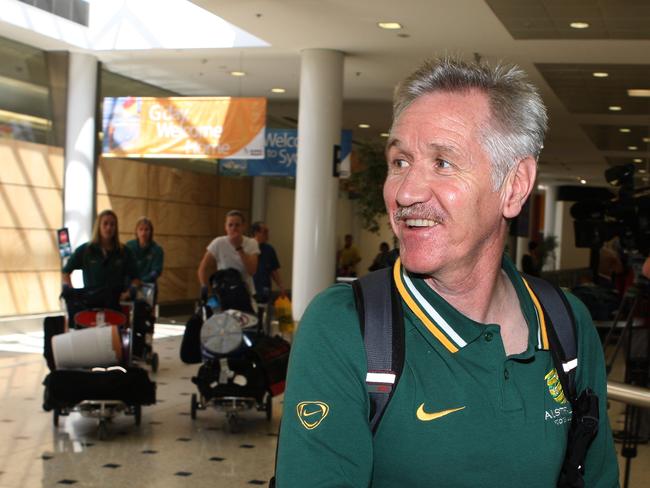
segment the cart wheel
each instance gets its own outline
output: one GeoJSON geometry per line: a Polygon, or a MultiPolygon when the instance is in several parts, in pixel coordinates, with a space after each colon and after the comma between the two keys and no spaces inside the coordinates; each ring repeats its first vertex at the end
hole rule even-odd
{"type": "Polygon", "coordinates": [[[59,425],[60,410],[57,408],[56,407],[53,411],[53,423],[54,427],[58,427],[59,425]]]}
{"type": "Polygon", "coordinates": [[[141,421],[142,409],[141,405],[135,405],[134,408],[134,415],[135,423],[136,427],[141,425],[141,421]]]}
{"type": "Polygon", "coordinates": [[[153,353],[151,357],[151,368],[153,373],[156,373],[158,369],[159,363],[159,357],[157,353],[153,353]]]}
{"type": "Polygon", "coordinates": [[[271,394],[267,392],[266,396],[265,405],[266,418],[269,422],[272,418],[272,396],[271,394]]]}
{"type": "Polygon", "coordinates": [[[197,396],[196,394],[192,394],[191,399],[191,417],[194,421],[196,419],[198,406],[197,396]]]}
{"type": "Polygon", "coordinates": [[[108,437],[108,429],[106,421],[102,418],[99,422],[98,429],[98,439],[103,441],[107,439],[108,437]]]}

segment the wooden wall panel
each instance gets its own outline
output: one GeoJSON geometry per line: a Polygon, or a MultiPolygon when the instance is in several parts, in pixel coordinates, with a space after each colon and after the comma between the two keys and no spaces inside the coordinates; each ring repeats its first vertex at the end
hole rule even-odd
{"type": "Polygon", "coordinates": [[[148,165],[143,163],[139,163],[117,158],[103,159],[98,172],[97,189],[97,194],[107,194],[115,196],[138,197],[145,198],[147,194],[148,176],[148,165]]]}
{"type": "Polygon", "coordinates": [[[13,306],[14,311],[5,314],[4,305],[0,312],[4,315],[19,314],[29,314],[33,313],[51,311],[60,309],[60,304],[58,298],[60,291],[60,272],[56,271],[48,272],[20,272],[0,273],[4,274],[13,306]]]}
{"type": "Polygon", "coordinates": [[[0,141],[0,159],[2,167],[0,174],[0,316],[58,311],[60,307],[58,298],[60,291],[60,261],[55,230],[62,226],[62,205],[63,153],[62,149],[27,142],[4,139],[0,141]]]}
{"type": "Polygon", "coordinates": [[[59,270],[61,265],[58,253],[51,250],[58,250],[55,231],[51,230],[25,229],[0,228],[0,271],[30,271],[59,270]]]}
{"type": "Polygon", "coordinates": [[[250,209],[251,189],[250,178],[224,177],[219,178],[219,185],[218,206],[228,209],[236,209],[244,211],[250,209]]]}
{"type": "Polygon", "coordinates": [[[62,215],[62,190],[7,184],[0,184],[0,227],[5,227],[39,229],[54,229],[60,226],[62,215]]]}
{"type": "Polygon", "coordinates": [[[0,272],[0,316],[15,315],[18,313],[18,301],[15,292],[10,285],[8,273],[0,272]]]}
{"type": "Polygon", "coordinates": [[[148,199],[182,202],[203,205],[214,205],[217,198],[219,177],[215,175],[208,175],[201,173],[194,173],[184,170],[151,164],[149,168],[148,179],[148,199]]]}
{"type": "Polygon", "coordinates": [[[51,147],[33,143],[7,139],[1,139],[0,144],[0,161],[2,161],[2,171],[0,171],[0,183],[4,183],[62,189],[63,175],[63,148],[51,147]]]}

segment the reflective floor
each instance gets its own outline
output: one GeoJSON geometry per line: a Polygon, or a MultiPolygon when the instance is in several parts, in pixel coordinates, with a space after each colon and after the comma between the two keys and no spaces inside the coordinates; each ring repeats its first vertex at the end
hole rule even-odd
{"type": "MultiPolygon", "coordinates": [[[[183,327],[171,325],[157,326],[154,347],[160,357],[160,370],[151,376],[158,384],[158,404],[143,408],[141,427],[135,426],[133,417],[120,414],[108,425],[107,440],[98,440],[97,420],[82,417],[77,413],[61,418],[59,428],[53,426],[52,412],[44,412],[41,407],[43,388],[41,383],[48,370],[39,351],[42,344],[41,319],[35,319],[33,323],[15,324],[0,323],[0,393],[2,397],[0,414],[0,488],[60,487],[66,485],[81,487],[135,486],[163,488],[180,486],[209,487],[266,486],[272,473],[282,397],[274,399],[273,418],[269,423],[263,412],[247,411],[242,413],[235,434],[229,431],[224,413],[212,408],[198,411],[196,421],[190,418],[190,397],[197,390],[189,378],[197,372],[198,365],[184,365],[179,358],[180,334],[183,327]]],[[[646,444],[639,446],[638,456],[632,460],[629,487],[646,488],[650,485],[650,447],[646,444]]],[[[622,427],[622,405],[612,402],[611,423],[616,431],[622,427]]],[[[619,457],[622,477],[624,472],[624,459],[619,457]]],[[[613,376],[622,375],[622,367],[613,371],[613,376]]]]}

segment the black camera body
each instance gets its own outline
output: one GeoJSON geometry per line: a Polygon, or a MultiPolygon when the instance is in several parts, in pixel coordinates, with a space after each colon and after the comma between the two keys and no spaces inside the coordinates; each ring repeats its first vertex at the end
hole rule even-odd
{"type": "Polygon", "coordinates": [[[601,247],[603,243],[617,236],[623,249],[630,252],[647,255],[650,250],[650,188],[634,189],[634,163],[610,168],[605,172],[605,177],[610,184],[620,188],[616,198],[609,200],[585,200],[577,202],[571,207],[571,214],[574,219],[575,239],[575,247],[596,249],[601,247]]]}

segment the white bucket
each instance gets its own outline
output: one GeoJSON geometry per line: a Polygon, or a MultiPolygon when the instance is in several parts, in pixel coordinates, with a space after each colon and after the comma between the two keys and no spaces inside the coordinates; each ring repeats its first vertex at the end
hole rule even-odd
{"type": "Polygon", "coordinates": [[[123,355],[121,335],[117,326],[107,326],[73,330],[63,334],[59,334],[52,337],[52,347],[55,364],[57,368],[89,368],[97,366],[105,367],[120,364],[123,355]]]}

